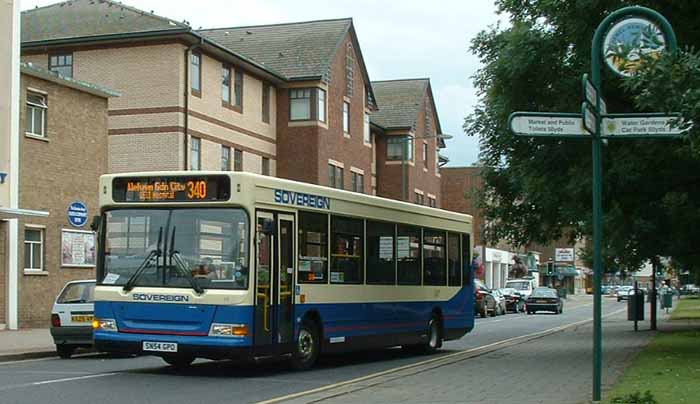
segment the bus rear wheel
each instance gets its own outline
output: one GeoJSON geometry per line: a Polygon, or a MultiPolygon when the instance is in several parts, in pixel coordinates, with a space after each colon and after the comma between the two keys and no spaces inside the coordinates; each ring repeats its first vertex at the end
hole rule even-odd
{"type": "Polygon", "coordinates": [[[428,324],[427,335],[427,341],[415,347],[417,352],[428,355],[433,354],[442,347],[442,332],[440,319],[437,314],[433,314],[428,324]]]}
{"type": "Polygon", "coordinates": [[[304,320],[301,325],[295,349],[291,361],[291,366],[297,370],[308,370],[315,364],[320,352],[320,342],[318,328],[315,323],[308,320],[304,320]]]}

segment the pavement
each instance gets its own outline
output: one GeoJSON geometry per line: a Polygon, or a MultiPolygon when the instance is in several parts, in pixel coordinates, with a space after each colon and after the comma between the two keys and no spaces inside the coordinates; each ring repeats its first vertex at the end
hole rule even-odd
{"type": "Polygon", "coordinates": [[[17,331],[6,330],[0,331],[0,362],[11,360],[15,360],[51,356],[56,356],[55,346],[51,335],[49,329],[24,329],[17,331]]]}

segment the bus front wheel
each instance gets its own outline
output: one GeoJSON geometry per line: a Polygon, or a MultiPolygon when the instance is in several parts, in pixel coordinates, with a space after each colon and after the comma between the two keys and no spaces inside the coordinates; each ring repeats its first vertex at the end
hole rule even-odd
{"type": "Polygon", "coordinates": [[[300,328],[295,350],[291,362],[292,368],[299,370],[306,370],[311,368],[318,358],[320,351],[320,342],[318,328],[315,323],[305,319],[302,323],[300,328]]]}

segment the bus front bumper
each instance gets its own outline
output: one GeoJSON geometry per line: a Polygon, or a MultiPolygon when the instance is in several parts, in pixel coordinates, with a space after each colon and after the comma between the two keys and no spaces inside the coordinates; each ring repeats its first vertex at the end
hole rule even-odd
{"type": "Polygon", "coordinates": [[[239,338],[212,337],[204,336],[200,337],[169,335],[138,334],[113,332],[102,332],[96,331],[94,337],[94,343],[96,351],[130,355],[140,355],[169,356],[178,355],[217,360],[226,359],[249,359],[253,353],[249,338],[239,338]],[[176,352],[172,352],[144,350],[144,342],[156,342],[172,344],[177,344],[176,352]]]}

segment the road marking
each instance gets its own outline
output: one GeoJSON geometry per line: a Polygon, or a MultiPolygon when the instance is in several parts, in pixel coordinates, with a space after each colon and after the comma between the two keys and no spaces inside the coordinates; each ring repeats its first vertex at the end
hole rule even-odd
{"type": "Polygon", "coordinates": [[[37,386],[51,384],[67,382],[78,380],[91,379],[102,377],[110,376],[119,374],[119,372],[112,372],[110,373],[105,373],[93,374],[75,377],[56,379],[41,381],[20,384],[4,386],[0,387],[0,391],[4,391],[19,388],[37,386]]]}
{"type": "MultiPolygon", "coordinates": [[[[524,335],[510,338],[484,345],[453,353],[444,355],[431,359],[378,372],[368,375],[328,385],[267,400],[258,402],[255,404],[272,404],[322,392],[349,385],[409,369],[431,364],[436,362],[445,361],[449,359],[467,355],[476,351],[484,350],[495,346],[502,345],[521,340],[532,339],[542,336],[555,333],[593,321],[593,317],[571,323],[524,335]]],[[[628,309],[624,308],[604,315],[602,318],[606,318],[623,312],[628,309]]]]}
{"type": "Polygon", "coordinates": [[[78,380],[89,379],[110,376],[115,375],[120,373],[118,372],[114,372],[110,373],[103,373],[74,377],[58,379],[34,382],[30,384],[35,386],[39,385],[43,385],[56,383],[60,383],[78,380]]]}
{"type": "MultiPolygon", "coordinates": [[[[58,359],[58,356],[48,356],[48,357],[29,359],[21,359],[10,361],[2,361],[0,358],[0,366],[15,364],[22,363],[26,363],[37,362],[41,361],[54,360],[58,359]]],[[[93,352],[91,353],[86,353],[73,355],[72,358],[77,358],[99,356],[106,354],[99,352],[93,352]]]]}

